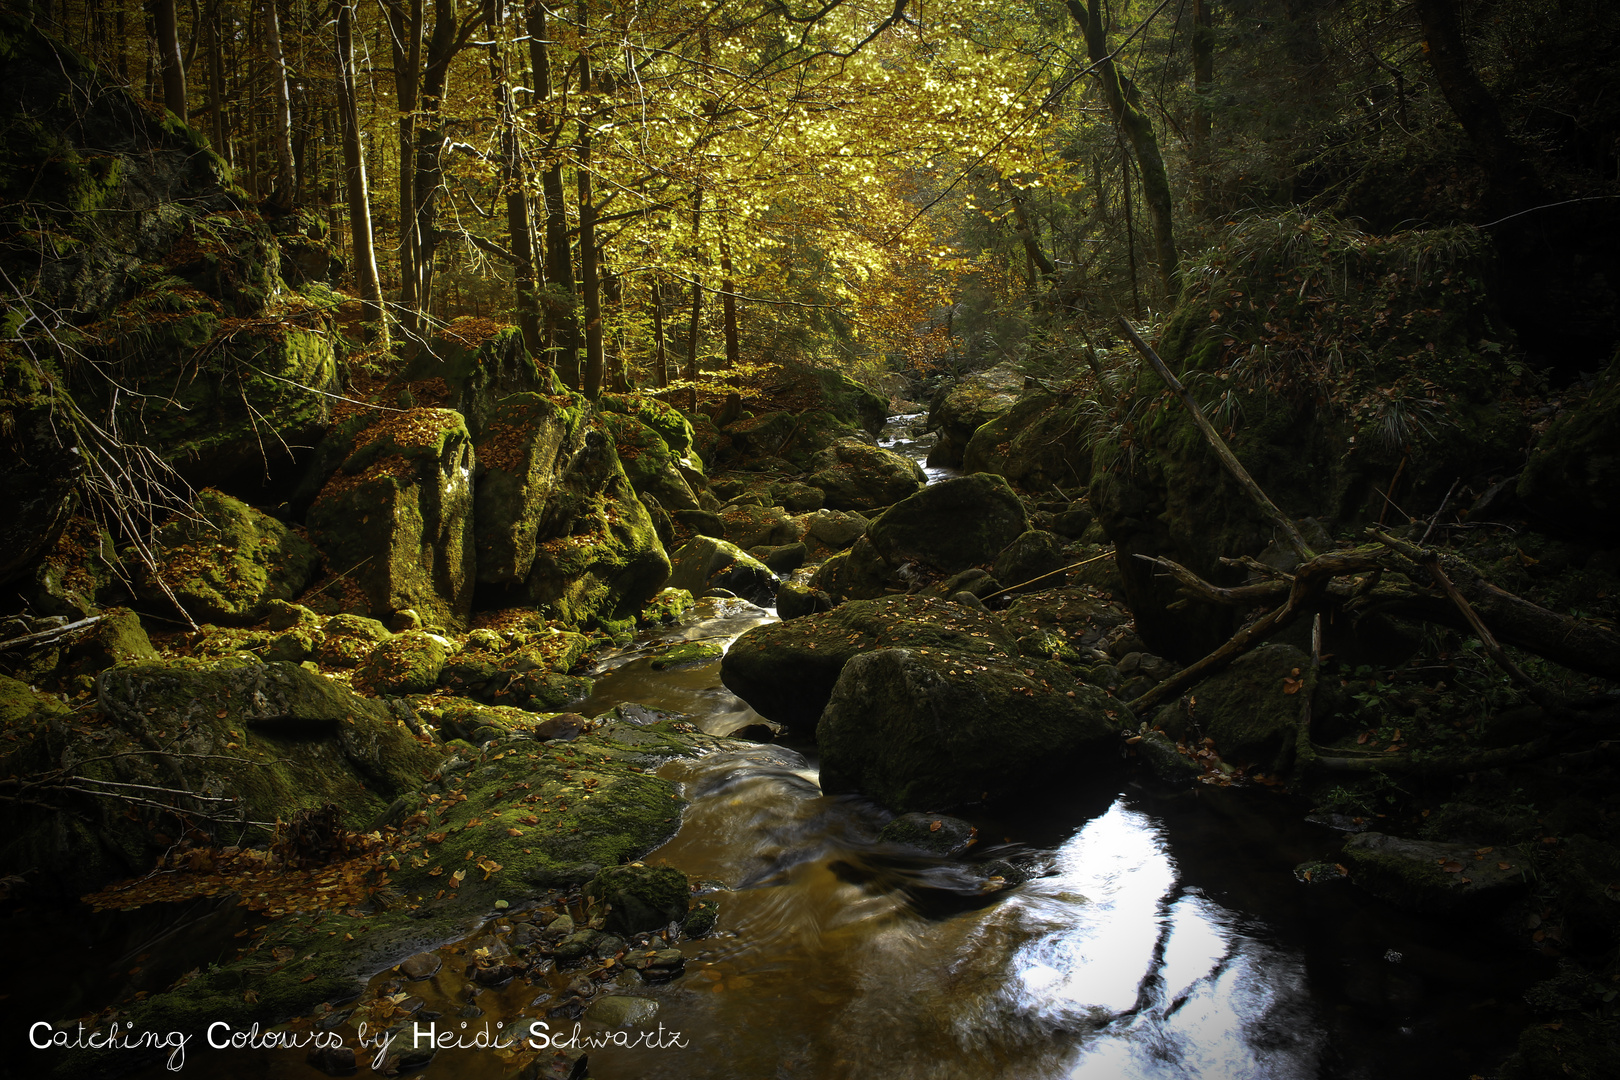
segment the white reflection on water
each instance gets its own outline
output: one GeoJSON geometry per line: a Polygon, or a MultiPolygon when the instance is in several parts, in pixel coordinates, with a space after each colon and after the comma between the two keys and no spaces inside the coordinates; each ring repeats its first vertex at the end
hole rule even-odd
{"type": "Polygon", "coordinates": [[[1239,929],[1235,915],[1193,891],[1178,891],[1176,871],[1155,821],[1116,802],[1108,812],[1085,825],[1059,851],[1054,875],[1030,883],[1003,910],[1037,934],[1009,958],[1006,991],[1018,1011],[1058,1030],[1097,1025],[1092,1036],[1080,1039],[1066,1076],[1087,1080],[1129,1080],[1133,1078],[1301,1078],[1316,1075],[1322,1036],[1311,1013],[1302,961],[1239,929]]]}

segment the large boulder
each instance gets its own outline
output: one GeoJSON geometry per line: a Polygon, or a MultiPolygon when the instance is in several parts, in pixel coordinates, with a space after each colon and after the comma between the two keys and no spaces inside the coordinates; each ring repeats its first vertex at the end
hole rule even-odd
{"type": "Polygon", "coordinates": [[[908,591],[909,582],[900,574],[900,568],[884,559],[868,538],[861,536],[847,552],[841,552],[826,559],[816,570],[810,583],[812,588],[823,592],[840,602],[851,600],[872,600],[894,593],[908,591]]]}
{"type": "Polygon", "coordinates": [[[451,321],[415,356],[402,377],[424,391],[424,403],[430,400],[463,414],[468,429],[475,439],[482,438],[484,426],[502,399],[514,394],[530,392],[555,393],[560,391],[551,371],[538,365],[528,353],[519,328],[496,323],[487,319],[464,316],[451,321]],[[425,380],[434,380],[425,386],[419,385],[425,380]]]}
{"type": "Polygon", "coordinates": [[[779,580],[770,569],[735,545],[712,537],[698,536],[675,552],[669,584],[672,588],[685,589],[694,596],[701,596],[712,590],[721,589],[765,607],[774,604],[779,580]]]}
{"type": "Polygon", "coordinates": [[[475,492],[474,532],[477,581],[488,584],[517,585],[526,580],[534,563],[538,530],[569,461],[583,443],[589,410],[584,400],[522,392],[504,398],[492,408],[474,445],[479,471],[475,492]]]}
{"type": "Polygon", "coordinates": [[[1030,527],[1025,507],[1002,477],[981,473],[934,484],[895,504],[870,526],[867,535],[876,551],[893,566],[916,561],[950,573],[989,562],[1030,527]]]}
{"type": "Polygon", "coordinates": [[[931,404],[927,420],[928,426],[939,431],[939,438],[928,458],[929,465],[962,466],[965,451],[976,429],[1015,406],[1024,385],[1024,375],[1013,362],[1009,361],[986,370],[966,375],[938,393],[931,404]]]}
{"type": "Polygon", "coordinates": [[[1020,535],[997,555],[992,573],[1007,589],[1022,591],[1026,588],[1054,588],[1063,585],[1062,575],[1058,573],[1066,565],[1063,539],[1055,534],[1039,530],[1031,530],[1020,535]]]}
{"type": "Polygon", "coordinates": [[[635,614],[667,584],[671,565],[649,512],[639,499],[616,453],[614,441],[599,417],[593,415],[584,427],[576,449],[560,464],[555,484],[538,519],[535,556],[525,583],[514,592],[514,599],[548,609],[555,618],[574,626],[603,629],[619,637],[633,633],[635,614]]]}
{"type": "Polygon", "coordinates": [[[1527,508],[1561,532],[1600,537],[1609,542],[1620,538],[1620,360],[1615,360],[1599,378],[1590,395],[1573,408],[1556,416],[1538,438],[1517,485],[1517,493],[1527,508]]]}
{"type": "MultiPolygon", "coordinates": [[[[173,796],[194,827],[215,824],[219,843],[269,843],[274,822],[306,809],[335,804],[349,828],[366,830],[393,800],[414,791],[440,758],[437,750],[424,746],[380,702],[360,697],[341,684],[295,664],[229,661],[209,666],[143,663],[111,667],[97,678],[97,713],[73,729],[39,733],[13,751],[11,763],[21,775],[54,767],[64,758],[81,761],[81,774],[113,791],[121,784],[192,793],[173,796]]],[[[113,877],[144,873],[173,841],[176,819],[149,807],[135,809],[117,800],[69,794],[65,813],[13,807],[0,820],[6,838],[0,846],[0,866],[11,872],[27,866],[50,867],[46,886],[76,896],[113,877]]]]}
{"type": "Polygon", "coordinates": [[[726,538],[741,548],[746,549],[761,546],[777,546],[796,543],[802,538],[800,528],[785,510],[778,506],[763,506],[741,504],[724,507],[720,515],[726,529],[726,538]]]}
{"type": "Polygon", "coordinates": [[[255,622],[269,613],[271,600],[291,601],[307,586],[319,565],[320,555],[313,545],[285,524],[232,497],[213,490],[200,491],[189,511],[176,515],[158,533],[154,571],[144,575],[138,592],[148,603],[163,604],[170,595],[197,621],[245,624],[255,622]]]}
{"type": "Polygon", "coordinates": [[[829,794],[860,792],[899,812],[929,810],[1029,793],[1032,788],[1098,768],[1113,757],[1121,726],[1109,713],[1120,714],[1120,706],[1097,689],[1078,683],[1060,666],[1043,661],[995,660],[907,648],[888,648],[854,657],[843,667],[817,729],[822,788],[829,794]]]}
{"type": "Polygon", "coordinates": [[[75,503],[75,486],[85,466],[72,427],[61,420],[63,405],[53,379],[31,364],[0,351],[0,414],[8,421],[0,427],[0,499],[8,510],[0,526],[0,584],[20,576],[27,564],[57,541],[71,514],[75,503]]]}
{"type": "Polygon", "coordinates": [[[356,439],[357,446],[326,484],[308,512],[308,526],[332,573],[348,573],[365,597],[373,617],[409,609],[416,611],[427,625],[453,629],[465,628],[472,601],[475,559],[472,531],[474,448],[461,414],[446,409],[416,409],[387,416],[371,425],[356,439]]]}
{"type": "Polygon", "coordinates": [[[1236,765],[1255,765],[1269,772],[1286,772],[1293,764],[1299,726],[1314,691],[1314,680],[1310,675],[1310,657],[1292,645],[1276,642],[1265,644],[1238,658],[1230,667],[1204,680],[1197,686],[1191,720],[1185,719],[1185,711],[1179,705],[1167,705],[1160,713],[1166,731],[1178,737],[1194,736],[1195,730],[1212,739],[1223,760],[1236,765]]]}
{"type": "Polygon", "coordinates": [[[657,432],[639,421],[635,416],[604,411],[599,414],[614,438],[618,456],[633,487],[639,496],[651,495],[660,505],[670,510],[694,510],[700,508],[700,502],[680,470],[675,452],[657,432]]]}
{"type": "Polygon", "coordinates": [[[825,493],[825,507],[829,509],[865,511],[888,506],[923,488],[927,477],[917,462],[887,450],[852,439],[843,439],[815,455],[808,482],[825,493]]]}
{"type": "Polygon", "coordinates": [[[1039,492],[1088,482],[1090,471],[1090,439],[1086,436],[1098,420],[1100,408],[1092,398],[1054,394],[1041,389],[1026,392],[1011,408],[976,428],[962,455],[961,466],[968,473],[993,472],[1026,489],[1039,492]]]}
{"type": "Polygon", "coordinates": [[[826,612],[755,627],[734,641],[722,662],[720,674],[724,685],[766,718],[806,730],[815,726],[846,662],[863,652],[902,646],[922,654],[949,653],[959,659],[973,658],[979,663],[1007,661],[1018,655],[1017,645],[993,614],[940,599],[907,596],[850,602],[826,612]]]}

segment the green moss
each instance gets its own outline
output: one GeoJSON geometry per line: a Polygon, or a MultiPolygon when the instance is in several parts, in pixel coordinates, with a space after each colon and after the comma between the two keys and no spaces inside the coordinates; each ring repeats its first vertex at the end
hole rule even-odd
{"type": "Polygon", "coordinates": [[[686,642],[667,649],[654,656],[650,665],[652,670],[659,671],[711,662],[723,656],[725,649],[717,644],[705,642],[686,642]]]}
{"type": "Polygon", "coordinates": [[[653,432],[666,444],[669,451],[677,458],[687,456],[694,448],[694,435],[692,425],[680,411],[656,398],[641,394],[625,395],[606,393],[597,398],[598,408],[630,417],[653,432]]]}
{"type": "Polygon", "coordinates": [[[72,708],[60,700],[49,695],[38,692],[25,683],[5,676],[0,676],[0,727],[7,728],[38,716],[56,716],[70,714],[72,708]]]}

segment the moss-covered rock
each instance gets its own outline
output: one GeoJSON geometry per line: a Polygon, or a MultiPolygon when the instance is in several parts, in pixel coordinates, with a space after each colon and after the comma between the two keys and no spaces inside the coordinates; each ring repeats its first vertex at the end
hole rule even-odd
{"type": "Polygon", "coordinates": [[[403,381],[442,380],[450,392],[444,405],[464,415],[467,429],[475,439],[482,439],[485,426],[501,400],[513,394],[532,393],[552,394],[560,392],[550,371],[538,365],[525,348],[520,329],[481,318],[464,316],[451,321],[414,359],[403,375],[403,381]]]}
{"type": "Polygon", "coordinates": [[[375,693],[393,695],[422,694],[429,693],[437,686],[443,666],[454,649],[454,644],[441,636],[422,631],[408,631],[378,643],[366,656],[356,673],[355,682],[375,693]]]}
{"type": "Polygon", "coordinates": [[[327,483],[308,512],[309,529],[332,571],[349,574],[365,596],[373,614],[386,616],[406,608],[417,611],[427,626],[456,629],[466,627],[474,587],[473,500],[474,447],[459,413],[441,409],[415,409],[374,422],[356,439],[357,447],[327,483]]]}
{"type": "Polygon", "coordinates": [[[1024,384],[1024,376],[1014,363],[1007,362],[990,369],[961,377],[955,384],[942,389],[931,403],[927,420],[929,428],[938,428],[939,438],[928,457],[929,465],[962,466],[965,451],[976,429],[1015,406],[1024,384]]]}
{"type": "Polygon", "coordinates": [[[652,659],[650,663],[652,670],[659,671],[707,663],[720,659],[725,651],[724,647],[716,643],[696,641],[681,643],[660,651],[652,659]]]}
{"type": "Polygon", "coordinates": [[[1087,436],[1101,411],[1092,399],[1055,394],[1044,391],[1029,391],[1022,395],[1014,406],[975,429],[962,455],[961,465],[966,473],[993,472],[1030,491],[1049,491],[1054,487],[1086,483],[1090,473],[1090,442],[1087,436]]]}
{"type": "Polygon", "coordinates": [[[960,854],[974,843],[978,830],[968,822],[944,815],[913,812],[899,815],[885,825],[878,838],[882,842],[943,858],[948,858],[960,854]]]}
{"type": "Polygon", "coordinates": [[[476,484],[474,529],[477,579],[482,583],[512,585],[524,582],[533,566],[538,531],[570,461],[584,443],[589,408],[582,398],[525,393],[508,396],[494,405],[475,446],[480,473],[476,484]]]}
{"type": "Polygon", "coordinates": [[[1063,539],[1052,533],[1033,529],[1019,535],[996,556],[993,571],[995,577],[1005,588],[1020,591],[1030,588],[1055,588],[1064,585],[1064,576],[1060,572],[1066,565],[1063,539]]]}
{"type": "Polygon", "coordinates": [[[7,509],[0,527],[0,584],[17,578],[34,558],[57,542],[75,506],[74,489],[84,466],[71,425],[65,422],[64,402],[57,387],[57,379],[34,363],[0,354],[0,500],[7,509]]]}
{"type": "Polygon", "coordinates": [[[933,650],[890,648],[855,656],[843,667],[817,728],[822,788],[829,793],[860,792],[897,811],[928,810],[1026,793],[1033,786],[1096,770],[1115,759],[1120,726],[1108,713],[1122,714],[1117,703],[1050,662],[993,660],[933,650]]]}
{"type": "Polygon", "coordinates": [[[634,864],[606,867],[585,886],[584,895],[601,901],[605,908],[605,928],[608,932],[626,935],[660,929],[685,917],[690,899],[690,888],[686,875],[671,867],[634,864]]]}
{"type": "Polygon", "coordinates": [[[888,419],[889,402],[887,398],[859,382],[840,369],[830,368],[816,371],[817,384],[827,411],[846,423],[856,424],[870,435],[876,437],[888,419]]]}
{"type": "Polygon", "coordinates": [[[629,416],[658,435],[677,459],[691,460],[690,456],[695,448],[692,424],[680,411],[655,397],[644,394],[602,393],[597,400],[598,407],[604,411],[629,416]]]}
{"type": "Polygon", "coordinates": [[[887,450],[852,439],[842,439],[814,457],[808,482],[825,493],[825,507],[830,509],[864,511],[888,506],[923,488],[927,478],[916,462],[887,450]]]}
{"type": "Polygon", "coordinates": [[[911,581],[901,573],[901,566],[884,559],[870,539],[863,536],[848,550],[826,559],[816,571],[809,584],[813,590],[824,592],[838,602],[875,599],[895,593],[906,592],[911,581]]]}
{"type": "Polygon", "coordinates": [[[1518,482],[1517,493],[1528,508],[1560,531],[1612,540],[1620,537],[1620,358],[1611,362],[1579,405],[1557,415],[1538,438],[1518,482]]]}
{"type": "Polygon", "coordinates": [[[834,605],[834,601],[828,593],[810,586],[791,581],[783,581],[778,589],[776,605],[779,617],[785,620],[793,619],[821,612],[830,611],[834,605]]]}
{"type": "Polygon", "coordinates": [[[1521,849],[1480,849],[1472,846],[1406,839],[1372,831],[1354,835],[1344,844],[1344,855],[1354,882],[1391,903],[1422,912],[1449,912],[1487,901],[1503,902],[1528,889],[1533,873],[1528,853],[1521,849]]]}
{"type": "Polygon", "coordinates": [[[1240,657],[1230,667],[1202,681],[1197,688],[1193,721],[1213,742],[1224,760],[1235,765],[1255,765],[1268,772],[1285,773],[1292,766],[1300,721],[1315,688],[1308,656],[1295,647],[1280,643],[1268,643],[1240,657]]]}
{"type": "Polygon", "coordinates": [[[773,546],[797,543],[801,536],[797,522],[780,506],[762,506],[743,504],[734,504],[724,508],[720,515],[725,525],[727,539],[737,547],[747,549],[759,546],[773,546]]]}
{"type": "Polygon", "coordinates": [[[319,660],[328,667],[347,668],[357,667],[365,661],[376,647],[391,638],[391,632],[377,620],[344,612],[326,620],[322,627],[319,648],[319,660]]]}
{"type": "Polygon", "coordinates": [[[864,535],[871,522],[863,514],[826,509],[819,509],[803,518],[803,534],[815,557],[820,558],[829,553],[848,549],[864,535]]]}
{"type": "Polygon", "coordinates": [[[143,576],[139,593],[149,603],[160,604],[171,594],[195,620],[247,624],[266,616],[271,600],[289,601],[303,590],[313,576],[321,558],[315,547],[287,525],[222,492],[206,490],[199,493],[189,511],[176,515],[159,532],[154,569],[143,576]]]}
{"type": "Polygon", "coordinates": [[[645,425],[635,415],[626,415],[603,410],[599,414],[614,439],[618,456],[638,496],[649,495],[661,505],[672,510],[693,510],[701,508],[699,502],[680,469],[679,459],[674,450],[655,430],[645,425]]]}
{"type": "Polygon", "coordinates": [[[778,585],[776,575],[761,563],[732,543],[700,535],[674,552],[670,585],[700,596],[716,589],[722,589],[732,594],[765,606],[773,604],[778,585]]]}
{"type": "Polygon", "coordinates": [[[866,534],[877,551],[892,565],[915,561],[952,573],[995,560],[997,554],[1030,528],[1026,510],[1004,479],[990,474],[979,474],[936,483],[895,504],[870,526],[866,534]]]}
{"type": "Polygon", "coordinates": [[[71,707],[56,697],[37,691],[26,683],[9,677],[0,676],[0,728],[8,728],[34,718],[66,715],[72,712],[71,707]]]}
{"type": "Polygon", "coordinates": [[[1007,661],[1018,655],[1016,645],[997,618],[981,609],[970,609],[938,598],[898,597],[887,599],[849,602],[830,611],[752,628],[730,646],[720,668],[723,683],[764,717],[805,730],[813,729],[846,663],[857,654],[901,646],[924,656],[937,653],[984,663],[1007,661]]]}

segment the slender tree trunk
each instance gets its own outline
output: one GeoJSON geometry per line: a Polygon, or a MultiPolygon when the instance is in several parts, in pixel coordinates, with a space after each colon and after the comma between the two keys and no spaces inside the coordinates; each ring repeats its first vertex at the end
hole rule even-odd
{"type": "Polygon", "coordinates": [[[660,388],[667,388],[669,384],[669,375],[663,315],[663,296],[660,282],[655,275],[651,283],[651,301],[654,335],[654,358],[653,365],[656,385],[660,388]]]}
{"type": "MultiPolygon", "coordinates": [[[[688,411],[695,411],[697,406],[697,392],[695,384],[699,376],[698,356],[703,289],[702,273],[695,270],[692,291],[686,355],[685,378],[693,384],[688,394],[688,411]]],[[[692,209],[692,223],[694,263],[698,252],[701,224],[701,211],[703,190],[701,185],[694,190],[692,209]]]]}
{"type": "Polygon", "coordinates": [[[1167,299],[1173,301],[1180,293],[1179,259],[1174,234],[1172,195],[1162,156],[1149,117],[1138,108],[1135,85],[1117,69],[1109,53],[1100,0],[1092,0],[1085,6],[1078,0],[1067,0],[1067,8],[1085,35],[1089,57],[1095,65],[1112,115],[1134,149],[1154,230],[1154,246],[1162,283],[1167,299]]]}
{"type": "MultiPolygon", "coordinates": [[[[1012,206],[1015,229],[1025,248],[1027,260],[1033,270],[1038,270],[1041,277],[1054,284],[1058,274],[1057,267],[1041,249],[1028,216],[1022,199],[1015,188],[1004,178],[998,176],[998,185],[1012,206]]],[[[1033,271],[1030,276],[1030,286],[1032,293],[1038,283],[1033,271]]]]}
{"type": "Polygon", "coordinates": [[[397,204],[400,209],[398,256],[402,308],[408,312],[418,311],[416,261],[419,245],[414,208],[415,146],[415,112],[417,107],[424,21],[421,0],[388,0],[385,8],[390,32],[398,121],[397,204]]]}
{"type": "Polygon", "coordinates": [[[527,194],[527,178],[518,129],[515,97],[508,71],[505,28],[507,13],[505,0],[486,0],[486,22],[488,30],[491,75],[502,136],[502,184],[505,189],[509,246],[514,258],[513,277],[515,307],[525,346],[531,356],[540,357],[542,349],[541,333],[536,292],[532,231],[527,194]]]}
{"type": "MultiPolygon", "coordinates": [[[[578,197],[580,257],[585,326],[585,356],[582,393],[593,402],[600,394],[604,372],[603,330],[595,228],[597,214],[592,187],[592,150],[591,121],[582,113],[578,123],[576,178],[578,197]]],[[[587,100],[592,91],[591,57],[588,51],[582,51],[579,56],[580,74],[580,92],[587,100]]],[[[582,0],[577,6],[579,26],[582,36],[589,33],[590,6],[582,0]]]]}
{"type": "Polygon", "coordinates": [[[1213,191],[1213,180],[1211,166],[1211,118],[1209,98],[1213,81],[1214,36],[1211,0],[1194,0],[1192,43],[1194,78],[1194,100],[1191,145],[1191,162],[1194,175],[1193,211],[1199,215],[1208,213],[1213,191]]]}
{"type": "Polygon", "coordinates": [[[152,16],[162,81],[164,105],[183,122],[187,120],[186,87],[184,67],[179,44],[178,25],[175,0],[151,0],[152,16]]]}
{"type": "Polygon", "coordinates": [[[427,41],[427,57],[420,86],[414,175],[412,182],[415,287],[414,292],[415,309],[411,314],[411,334],[422,335],[433,308],[433,276],[436,251],[440,239],[436,224],[439,192],[442,185],[442,156],[445,140],[442,124],[442,107],[448,84],[449,68],[460,43],[456,0],[436,0],[433,30],[427,41]]]}
{"type": "Polygon", "coordinates": [[[209,37],[208,54],[209,74],[208,91],[214,151],[229,162],[232,156],[226,137],[224,71],[220,0],[213,0],[208,11],[208,31],[209,37]]]}
{"type": "Polygon", "coordinates": [[[338,74],[337,85],[345,166],[346,190],[353,243],[353,262],[357,287],[360,293],[372,339],[387,349],[389,337],[385,310],[383,306],[375,257],[367,180],[356,98],[353,47],[353,0],[343,0],[338,12],[337,31],[338,74]]]}
{"type": "Polygon", "coordinates": [[[271,138],[276,164],[276,170],[270,200],[282,209],[290,209],[295,197],[296,185],[292,144],[291,102],[286,71],[286,63],[280,35],[276,0],[263,0],[265,41],[269,59],[269,78],[272,94],[273,123],[271,138]]]}
{"type": "Polygon", "coordinates": [[[1135,242],[1134,241],[1134,215],[1132,193],[1132,181],[1130,165],[1130,154],[1121,139],[1118,146],[1121,159],[1123,202],[1127,243],[1128,263],[1133,304],[1133,317],[1140,322],[1141,316],[1141,305],[1135,242]]]}
{"type": "Polygon", "coordinates": [[[722,317],[727,370],[735,371],[740,363],[740,342],[733,267],[730,246],[723,219],[719,235],[722,278],[722,317]]]}

